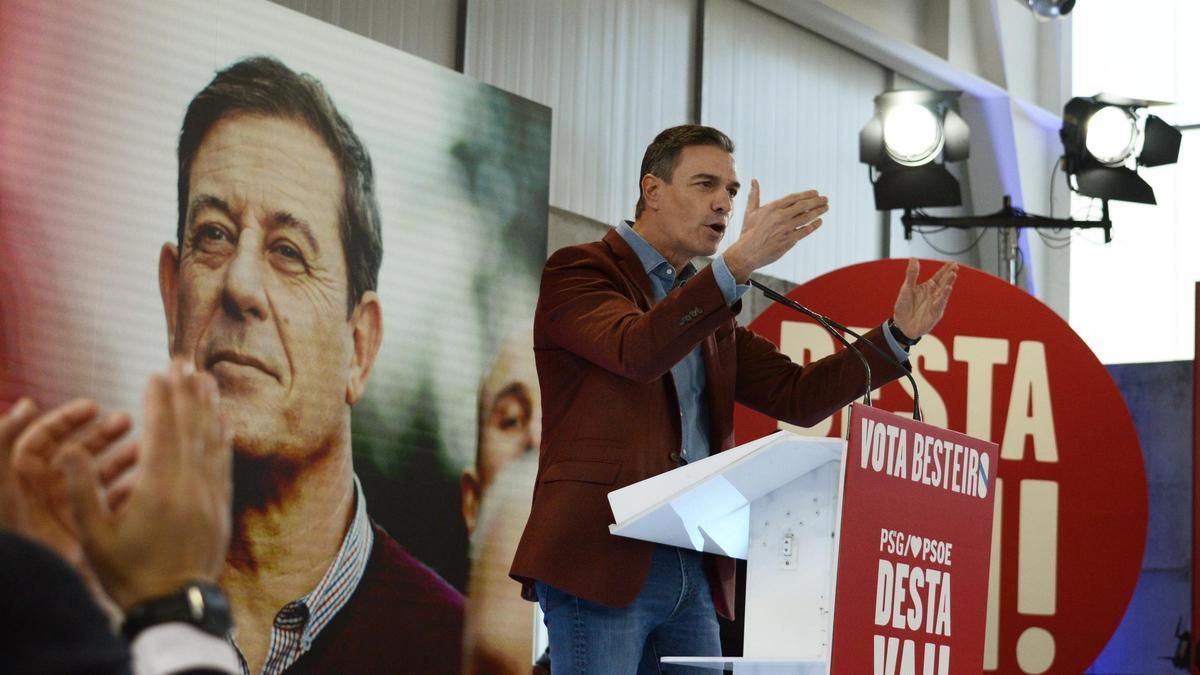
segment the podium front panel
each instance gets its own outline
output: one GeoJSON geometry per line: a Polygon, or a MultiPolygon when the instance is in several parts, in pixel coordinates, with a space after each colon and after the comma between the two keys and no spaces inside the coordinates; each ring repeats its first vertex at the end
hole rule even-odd
{"type": "Polygon", "coordinates": [[[993,512],[998,486],[994,472],[998,464],[997,445],[856,403],[852,408],[850,437],[847,453],[838,563],[832,673],[924,673],[934,675],[978,675],[982,670],[992,542],[993,512]]]}
{"type": "Polygon", "coordinates": [[[744,653],[755,658],[807,658],[824,662],[828,658],[832,629],[839,485],[841,478],[841,462],[830,461],[750,504],[750,534],[746,592],[744,653]]]}

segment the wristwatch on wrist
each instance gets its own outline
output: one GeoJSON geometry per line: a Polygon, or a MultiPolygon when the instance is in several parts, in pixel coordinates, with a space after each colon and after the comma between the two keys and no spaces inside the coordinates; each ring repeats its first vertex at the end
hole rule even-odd
{"type": "Polygon", "coordinates": [[[913,339],[904,334],[896,325],[893,319],[889,319],[887,326],[894,339],[906,349],[915,345],[920,341],[920,337],[913,339]]]}
{"type": "Polygon", "coordinates": [[[177,592],[138,603],[128,610],[122,628],[122,635],[130,642],[142,631],[156,625],[172,622],[182,622],[190,624],[212,635],[224,638],[233,627],[228,600],[220,588],[204,581],[192,580],[177,592]]]}

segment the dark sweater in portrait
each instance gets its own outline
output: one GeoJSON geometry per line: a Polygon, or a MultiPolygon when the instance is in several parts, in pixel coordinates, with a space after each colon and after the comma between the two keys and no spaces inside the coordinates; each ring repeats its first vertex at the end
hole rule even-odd
{"type": "Polygon", "coordinates": [[[356,590],[348,602],[319,634],[309,650],[287,669],[287,674],[352,673],[359,675],[410,673],[458,675],[460,666],[464,604],[463,596],[434,572],[417,560],[373,522],[374,543],[367,566],[356,590]]]}

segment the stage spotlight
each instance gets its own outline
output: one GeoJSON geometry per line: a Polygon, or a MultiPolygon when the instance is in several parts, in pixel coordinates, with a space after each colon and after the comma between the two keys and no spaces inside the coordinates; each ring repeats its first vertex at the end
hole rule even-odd
{"type": "Polygon", "coordinates": [[[1137,120],[1128,110],[1115,106],[1105,106],[1096,111],[1086,122],[1085,141],[1086,150],[1101,163],[1107,166],[1113,166],[1121,164],[1132,154],[1137,136],[1137,120]]]}
{"type": "Polygon", "coordinates": [[[965,159],[968,154],[969,131],[967,125],[950,106],[961,93],[944,91],[892,91],[875,97],[876,113],[860,133],[860,161],[875,168],[872,173],[876,208],[880,210],[960,205],[961,201],[959,184],[938,159],[944,162],[965,159]]]}
{"type": "Polygon", "coordinates": [[[1137,174],[1136,166],[1157,166],[1177,162],[1182,133],[1156,116],[1144,113],[1145,108],[1163,103],[1137,99],[1129,99],[1101,94],[1096,96],[1072,98],[1065,106],[1060,136],[1063,142],[1065,171],[1075,180],[1071,187],[1081,195],[1104,199],[1156,204],[1153,188],[1137,174]]]}
{"type": "Polygon", "coordinates": [[[1076,0],[1024,0],[1025,4],[1041,19],[1056,19],[1064,16],[1070,13],[1074,7],[1076,0]]]}
{"type": "Polygon", "coordinates": [[[893,160],[905,166],[918,166],[927,162],[941,150],[943,142],[941,128],[931,111],[926,107],[912,103],[902,103],[892,108],[885,113],[883,121],[883,138],[886,151],[893,160]]]}

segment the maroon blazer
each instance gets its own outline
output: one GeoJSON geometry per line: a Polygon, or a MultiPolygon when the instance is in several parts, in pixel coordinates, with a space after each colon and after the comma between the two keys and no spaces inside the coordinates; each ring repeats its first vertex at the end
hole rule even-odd
{"type": "MultiPolygon", "coordinates": [[[[741,302],[728,306],[709,267],[656,305],[649,279],[637,255],[615,230],[599,241],[555,251],[544,268],[534,324],[534,350],[543,403],[543,436],[531,513],[509,574],[523,584],[526,599],[535,599],[531,584],[536,579],[583,599],[613,607],[629,605],[639,593],[648,575],[654,544],[609,534],[613,518],[607,499],[608,492],[675,468],[681,441],[681,415],[669,369],[699,344],[702,348],[710,422],[710,448],[713,453],[732,448],[734,401],[797,426],[812,426],[862,394],[862,364],[845,349],[803,368],[793,362],[769,341],[734,323],[741,302]]],[[[721,614],[731,618],[734,605],[734,565],[731,559],[712,556],[708,571],[715,605],[721,614]]],[[[875,382],[880,385],[899,377],[903,371],[864,348],[875,382]]],[[[864,337],[888,348],[878,328],[864,337]]]]}

